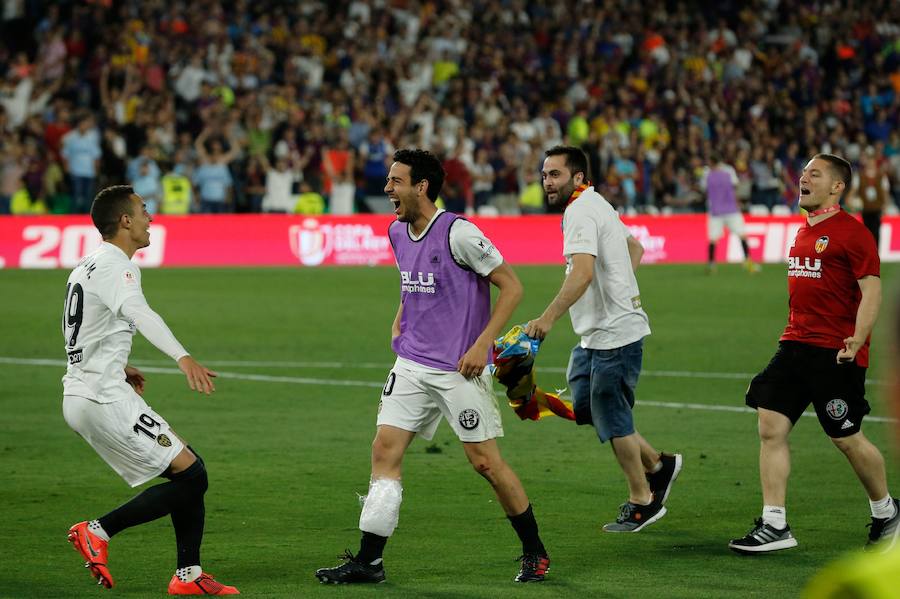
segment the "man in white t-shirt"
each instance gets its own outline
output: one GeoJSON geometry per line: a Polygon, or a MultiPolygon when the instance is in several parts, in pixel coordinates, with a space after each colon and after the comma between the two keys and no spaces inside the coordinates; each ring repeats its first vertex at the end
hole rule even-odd
{"type": "Polygon", "coordinates": [[[546,152],[542,170],[543,187],[549,204],[567,204],[563,218],[564,252],[566,260],[566,278],[558,294],[539,317],[529,322],[525,333],[543,340],[557,320],[568,310],[574,330],[582,339],[572,352],[567,373],[577,424],[593,424],[601,443],[609,440],[628,483],[629,498],[620,508],[616,521],[604,525],[603,530],[609,532],[637,532],[666,515],[665,503],[672,485],[682,467],[682,455],[657,452],[635,429],[633,421],[634,390],[641,370],[643,338],[650,334],[648,318],[642,308],[640,294],[634,272],[643,253],[643,247],[629,232],[612,207],[587,181],[587,157],[578,147],[556,146],[546,152]]]}
{"type": "Polygon", "coordinates": [[[148,306],[141,289],[141,272],[130,259],[138,249],[149,246],[151,218],[141,197],[134,193],[132,186],[119,185],[103,189],[92,202],[91,216],[105,243],[81,261],[68,278],[62,325],[68,364],[64,379],[63,415],[67,423],[133,488],[161,475],[169,481],[146,489],[128,502],[101,517],[72,525],[67,538],[85,559],[87,566],[100,585],[110,589],[115,584],[108,569],[108,542],[111,537],[125,529],[171,514],[177,545],[177,569],[168,586],[169,595],[203,594],[220,595],[239,593],[234,587],[223,585],[201,570],[200,551],[205,518],[204,497],[209,482],[203,461],[142,398],[145,378],[139,369],[127,365],[135,330],[178,363],[191,389],[208,394],[215,390],[212,378],[217,375],[189,356],[158,314],[148,306]]]}

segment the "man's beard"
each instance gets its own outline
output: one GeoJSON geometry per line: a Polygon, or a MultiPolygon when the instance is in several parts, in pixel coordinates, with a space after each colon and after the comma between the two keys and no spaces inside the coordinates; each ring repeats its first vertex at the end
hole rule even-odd
{"type": "Polygon", "coordinates": [[[557,195],[556,200],[551,202],[546,191],[545,190],[544,198],[548,205],[556,206],[563,205],[568,201],[575,189],[574,179],[570,179],[567,183],[557,189],[557,195]]]}

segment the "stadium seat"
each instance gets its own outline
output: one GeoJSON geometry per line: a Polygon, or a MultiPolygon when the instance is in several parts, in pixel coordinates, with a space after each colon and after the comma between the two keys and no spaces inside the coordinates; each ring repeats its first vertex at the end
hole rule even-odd
{"type": "Polygon", "coordinates": [[[767,205],[761,204],[751,204],[748,210],[748,214],[754,216],[769,216],[770,211],[767,205]]]}

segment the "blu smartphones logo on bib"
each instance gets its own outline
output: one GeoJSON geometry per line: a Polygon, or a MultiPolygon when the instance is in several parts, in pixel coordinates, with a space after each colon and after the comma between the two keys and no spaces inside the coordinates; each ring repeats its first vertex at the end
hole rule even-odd
{"type": "Polygon", "coordinates": [[[419,293],[432,294],[436,293],[434,273],[427,273],[417,272],[415,279],[412,272],[405,271],[401,271],[401,291],[409,293],[419,293]]]}

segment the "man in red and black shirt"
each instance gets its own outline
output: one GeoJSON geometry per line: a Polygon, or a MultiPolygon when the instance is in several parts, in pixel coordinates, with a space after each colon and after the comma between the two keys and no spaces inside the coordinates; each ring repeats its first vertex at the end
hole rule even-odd
{"type": "Polygon", "coordinates": [[[746,404],[758,410],[760,442],[760,473],[764,504],[762,516],[745,537],[732,540],[728,547],[740,553],[763,553],[797,546],[786,520],[785,499],[790,466],[788,435],[810,403],[814,406],[819,422],[836,447],[844,453],[868,494],[873,517],[867,548],[887,548],[896,543],[900,522],[900,503],[888,493],[884,461],[880,452],[861,432],[862,419],[871,411],[865,397],[865,376],[869,355],[869,338],[881,304],[880,262],[874,240],[865,226],[841,210],[839,201],[851,182],[851,164],[832,154],[818,154],[806,165],[799,180],[800,206],[808,211],[807,223],[799,230],[790,251],[788,266],[789,318],[776,353],[766,368],[752,380],[746,396],[746,404]]]}

